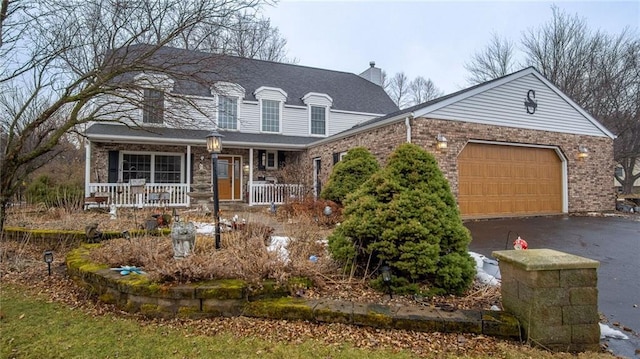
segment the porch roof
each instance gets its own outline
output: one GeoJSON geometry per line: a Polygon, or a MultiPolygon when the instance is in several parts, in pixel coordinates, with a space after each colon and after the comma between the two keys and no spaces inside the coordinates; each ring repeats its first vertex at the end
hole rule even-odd
{"type": "MultiPolygon", "coordinates": [[[[147,143],[163,145],[187,145],[206,146],[206,137],[211,130],[204,130],[158,127],[133,127],[117,124],[94,123],[84,132],[89,140],[95,142],[126,143],[147,143]]],[[[223,146],[229,148],[247,148],[251,147],[265,149],[304,150],[310,142],[317,141],[318,137],[309,137],[289,136],[276,134],[254,133],[247,133],[219,130],[219,133],[223,135],[223,146]]]]}

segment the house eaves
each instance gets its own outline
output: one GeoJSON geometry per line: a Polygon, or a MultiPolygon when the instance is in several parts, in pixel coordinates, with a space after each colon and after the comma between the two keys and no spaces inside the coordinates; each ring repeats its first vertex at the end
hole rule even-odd
{"type": "MultiPolygon", "coordinates": [[[[185,145],[206,146],[206,136],[211,132],[207,130],[199,130],[153,127],[142,128],[119,125],[96,123],[87,129],[86,136],[90,141],[99,142],[121,143],[134,144],[138,143],[162,145],[185,145]]],[[[223,135],[223,146],[229,148],[245,148],[249,147],[265,149],[275,148],[285,150],[300,151],[306,149],[308,144],[317,139],[316,137],[309,137],[289,136],[276,134],[254,133],[245,133],[222,130],[218,132],[223,135]]]]}

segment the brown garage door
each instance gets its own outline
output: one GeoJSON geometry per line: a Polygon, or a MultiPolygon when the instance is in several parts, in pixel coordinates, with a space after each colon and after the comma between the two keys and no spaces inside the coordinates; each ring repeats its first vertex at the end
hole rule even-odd
{"type": "Polygon", "coordinates": [[[562,213],[562,162],[553,149],[469,143],[458,157],[459,189],[459,202],[461,213],[466,218],[551,214],[562,213]]]}

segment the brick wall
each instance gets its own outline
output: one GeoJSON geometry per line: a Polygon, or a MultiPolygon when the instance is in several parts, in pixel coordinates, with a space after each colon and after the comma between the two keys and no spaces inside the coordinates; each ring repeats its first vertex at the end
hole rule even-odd
{"type": "MultiPolygon", "coordinates": [[[[602,211],[614,209],[615,199],[612,177],[614,168],[613,151],[613,140],[607,137],[598,137],[477,124],[465,122],[419,118],[411,120],[411,132],[412,142],[421,146],[433,154],[439,162],[441,169],[449,181],[453,192],[457,196],[458,190],[457,157],[469,141],[476,140],[531,145],[556,146],[566,159],[569,212],[602,211]],[[435,150],[437,134],[443,134],[448,140],[448,148],[444,150],[435,150]],[[579,144],[589,148],[589,157],[585,159],[577,159],[579,144]]],[[[333,167],[332,153],[342,152],[357,146],[367,147],[383,166],[389,154],[398,146],[406,141],[406,126],[404,120],[392,124],[323,144],[310,149],[307,153],[309,161],[319,156],[323,162],[320,176],[322,183],[326,183],[333,167]]]]}

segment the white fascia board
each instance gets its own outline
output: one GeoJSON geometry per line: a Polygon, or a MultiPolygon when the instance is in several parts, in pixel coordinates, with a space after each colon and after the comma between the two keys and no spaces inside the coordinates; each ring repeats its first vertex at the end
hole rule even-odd
{"type": "Polygon", "coordinates": [[[404,121],[407,117],[414,118],[414,112],[406,112],[393,117],[364,126],[350,129],[344,131],[330,136],[314,142],[308,144],[307,147],[311,147],[323,144],[323,143],[332,142],[336,140],[351,136],[357,133],[381,127],[391,124],[395,122],[404,121]]]}
{"type": "Polygon", "coordinates": [[[370,116],[374,118],[379,117],[381,117],[386,115],[388,114],[380,113],[372,113],[358,112],[354,111],[340,110],[332,108],[330,108],[330,111],[336,113],[353,114],[357,115],[361,115],[370,116]]]}
{"type": "Polygon", "coordinates": [[[286,108],[290,108],[301,109],[306,110],[307,108],[306,106],[292,105],[285,104],[284,107],[286,108]]]}
{"type": "MultiPolygon", "coordinates": [[[[161,139],[148,137],[130,136],[100,135],[98,136],[91,136],[88,140],[98,142],[111,142],[135,144],[139,143],[163,145],[167,144],[178,145],[189,145],[206,146],[206,138],[200,139],[179,139],[167,138],[161,139]]],[[[225,142],[222,147],[233,148],[245,148],[252,147],[256,148],[283,149],[283,148],[304,150],[308,146],[303,144],[295,145],[284,143],[271,143],[239,142],[225,142]]]]}
{"type": "Polygon", "coordinates": [[[307,103],[306,100],[311,97],[319,97],[327,99],[330,103],[333,103],[333,99],[327,94],[324,93],[310,92],[306,94],[300,99],[306,104],[307,103]]]}
{"type": "Polygon", "coordinates": [[[262,87],[260,87],[254,91],[254,96],[258,97],[260,92],[265,91],[273,91],[278,92],[286,99],[288,95],[287,94],[283,89],[274,87],[260,86],[262,87]]]}

